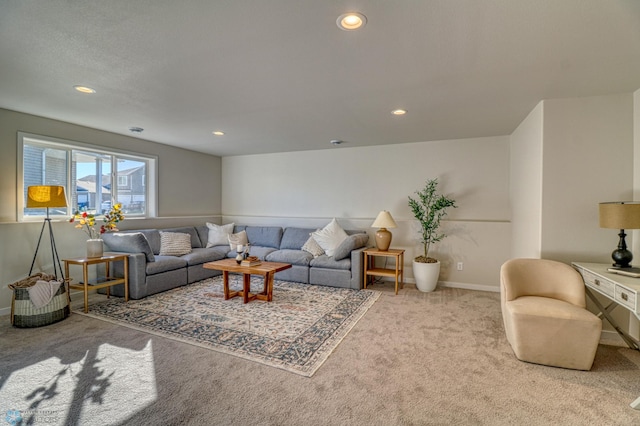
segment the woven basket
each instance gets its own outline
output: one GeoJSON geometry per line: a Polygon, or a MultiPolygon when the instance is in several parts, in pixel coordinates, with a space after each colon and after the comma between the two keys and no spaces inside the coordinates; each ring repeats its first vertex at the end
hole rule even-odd
{"type": "Polygon", "coordinates": [[[11,309],[11,322],[15,327],[24,328],[38,327],[51,324],[62,320],[69,316],[70,311],[68,296],[66,290],[66,284],[62,284],[50,302],[42,308],[36,308],[30,300],[28,288],[34,285],[39,280],[51,281],[56,277],[42,273],[38,273],[15,283],[7,285],[13,291],[13,295],[11,309]]]}

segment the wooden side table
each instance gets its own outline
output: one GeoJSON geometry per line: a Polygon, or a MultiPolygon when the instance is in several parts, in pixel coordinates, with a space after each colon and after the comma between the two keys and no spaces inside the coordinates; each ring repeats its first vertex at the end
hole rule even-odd
{"type": "Polygon", "coordinates": [[[65,270],[65,276],[69,283],[68,288],[82,290],[84,293],[84,312],[88,313],[88,293],[89,289],[95,289],[106,288],[107,296],[110,297],[109,287],[120,284],[124,284],[124,289],[125,301],[128,301],[128,254],[106,253],[102,256],[93,258],[81,257],[77,258],[63,259],[65,270]],[[88,265],[105,264],[105,279],[96,283],[89,283],[88,272],[88,265]],[[81,284],[72,284],[69,272],[69,265],[80,265],[83,269],[83,280],[81,284]],[[124,277],[118,278],[110,276],[110,263],[116,261],[124,261],[124,277]]]}
{"type": "Polygon", "coordinates": [[[375,248],[364,249],[364,288],[366,289],[369,278],[374,276],[393,277],[395,278],[395,294],[398,295],[398,286],[400,283],[400,288],[403,288],[404,271],[404,249],[390,249],[386,251],[382,251],[375,248]],[[395,257],[395,269],[383,268],[375,268],[375,257],[395,257]]]}

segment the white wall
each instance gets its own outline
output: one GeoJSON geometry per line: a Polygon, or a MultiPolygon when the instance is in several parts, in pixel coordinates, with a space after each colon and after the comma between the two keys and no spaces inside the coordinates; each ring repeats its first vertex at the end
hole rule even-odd
{"type": "Polygon", "coordinates": [[[428,178],[439,178],[441,191],[455,198],[460,208],[451,211],[445,226],[449,237],[434,246],[434,253],[443,263],[441,280],[469,287],[498,289],[500,265],[509,257],[510,235],[509,190],[509,137],[501,137],[440,141],[371,147],[351,148],[343,145],[329,150],[229,157],[222,158],[222,201],[224,222],[322,227],[335,216],[345,228],[368,229],[379,211],[385,209],[390,211],[398,225],[393,231],[392,247],[406,248],[405,264],[408,278],[412,279],[410,262],[420,249],[416,239],[417,227],[407,204],[407,197],[422,187],[428,178]],[[464,271],[457,271],[453,266],[461,260],[464,264],[464,271]]]}
{"type": "Polygon", "coordinates": [[[512,234],[511,257],[518,258],[540,258],[542,245],[541,237],[542,223],[542,177],[543,165],[542,161],[543,145],[543,102],[540,102],[529,114],[510,137],[510,191],[512,222],[512,234]]]}
{"type": "MultiPolygon", "coordinates": [[[[134,138],[83,127],[31,115],[0,109],[0,315],[9,312],[12,294],[6,285],[25,277],[29,270],[36,246],[42,223],[16,223],[17,179],[17,135],[19,131],[118,149],[154,155],[158,157],[159,178],[158,213],[160,217],[152,220],[138,219],[126,219],[119,228],[126,229],[135,229],[160,226],[177,226],[189,224],[201,224],[208,220],[218,222],[221,211],[221,158],[193,152],[134,138]]],[[[62,258],[82,255],[86,252],[85,245],[86,235],[68,223],[62,221],[52,223],[59,253],[62,258]]],[[[34,270],[52,271],[52,262],[48,239],[44,236],[34,270]]]]}
{"type": "Polygon", "coordinates": [[[542,227],[542,257],[565,261],[585,261],[608,262],[618,239],[615,231],[599,228],[598,203],[606,201],[632,200],[633,193],[633,94],[616,95],[581,98],[544,100],[544,131],[542,227]]]}

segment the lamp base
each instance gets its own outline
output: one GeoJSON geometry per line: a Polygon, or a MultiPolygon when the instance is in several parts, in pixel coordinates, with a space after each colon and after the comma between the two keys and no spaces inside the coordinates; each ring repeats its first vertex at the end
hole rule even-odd
{"type": "Polygon", "coordinates": [[[618,235],[620,237],[617,249],[612,252],[613,266],[619,268],[630,268],[633,257],[632,253],[628,250],[625,239],[626,235],[623,228],[618,235]]]}
{"type": "Polygon", "coordinates": [[[615,249],[612,254],[612,258],[614,261],[613,266],[617,268],[631,268],[631,262],[633,258],[632,254],[629,250],[623,249],[615,249]]]}
{"type": "Polygon", "coordinates": [[[388,251],[391,242],[392,236],[391,232],[384,228],[380,228],[375,235],[376,245],[379,251],[388,251]]]}

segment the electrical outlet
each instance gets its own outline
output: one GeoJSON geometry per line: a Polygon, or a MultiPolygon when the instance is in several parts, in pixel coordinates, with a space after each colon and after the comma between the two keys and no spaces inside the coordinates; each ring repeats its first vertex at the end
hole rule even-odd
{"type": "Polygon", "coordinates": [[[458,271],[462,271],[463,269],[463,262],[458,262],[457,265],[457,269],[458,271]]]}

